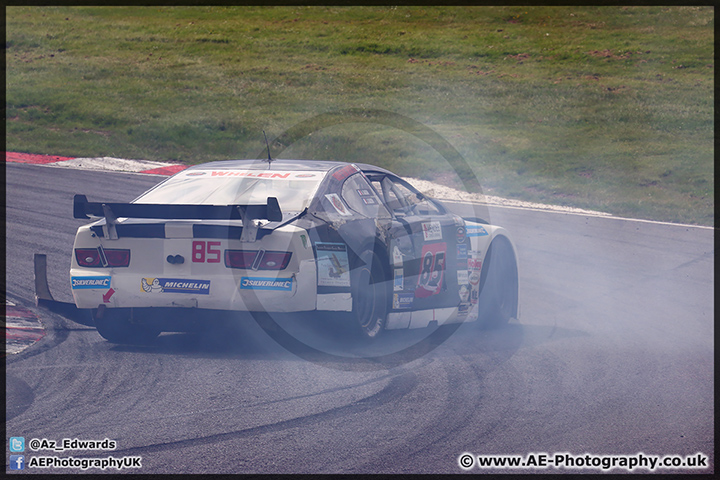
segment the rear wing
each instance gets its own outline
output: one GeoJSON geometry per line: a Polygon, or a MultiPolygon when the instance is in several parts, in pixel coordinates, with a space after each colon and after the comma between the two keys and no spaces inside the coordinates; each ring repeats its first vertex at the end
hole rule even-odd
{"type": "Polygon", "coordinates": [[[254,220],[265,219],[274,222],[282,221],[283,215],[276,197],[267,197],[266,205],[209,205],[187,204],[157,204],[89,202],[85,195],[75,194],[73,202],[73,218],[88,219],[95,217],[105,217],[108,232],[106,236],[111,239],[118,239],[115,226],[119,217],[137,218],[213,220],[243,220],[243,232],[241,240],[250,241],[255,241],[258,225],[254,220]]]}

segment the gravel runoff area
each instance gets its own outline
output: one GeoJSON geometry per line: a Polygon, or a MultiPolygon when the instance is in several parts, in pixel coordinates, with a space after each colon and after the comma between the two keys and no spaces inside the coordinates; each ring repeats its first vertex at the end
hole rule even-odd
{"type": "Polygon", "coordinates": [[[568,213],[573,213],[600,216],[611,216],[611,214],[602,212],[588,210],[572,207],[535,203],[475,193],[469,193],[434,183],[429,181],[411,178],[404,178],[410,183],[423,193],[431,197],[441,200],[445,200],[511,207],[528,209],[549,210],[568,213]]]}

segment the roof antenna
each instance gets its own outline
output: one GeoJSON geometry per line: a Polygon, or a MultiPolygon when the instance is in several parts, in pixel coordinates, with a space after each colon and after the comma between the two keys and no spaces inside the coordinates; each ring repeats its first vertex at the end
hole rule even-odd
{"type": "Polygon", "coordinates": [[[265,131],[263,129],[263,133],[264,135],[267,148],[268,156],[267,160],[269,165],[273,160],[272,158],[271,158],[269,145],[265,131]]]}

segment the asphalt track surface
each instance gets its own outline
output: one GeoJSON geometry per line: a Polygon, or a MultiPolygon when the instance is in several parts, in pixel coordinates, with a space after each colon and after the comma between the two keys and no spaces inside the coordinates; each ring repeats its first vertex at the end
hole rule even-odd
{"type": "MultiPolygon", "coordinates": [[[[444,341],[423,330],[389,332],[378,345],[360,347],[330,324],[297,317],[279,322],[288,334],[313,348],[288,350],[250,318],[215,327],[202,334],[162,334],[154,345],[139,347],[110,345],[93,329],[35,308],[48,332],[41,341],[6,361],[6,435],[43,439],[110,439],[118,442],[115,451],[26,452],[27,458],[40,454],[62,457],[142,456],[142,468],[128,473],[462,473],[457,461],[461,453],[519,455],[531,453],[691,455],[701,452],[709,457],[709,467],[693,473],[714,472],[714,278],[713,229],[493,207],[490,220],[509,229],[519,250],[521,319],[490,333],[465,324],[444,341]]],[[[83,171],[30,165],[6,164],[7,295],[16,304],[33,308],[32,253],[47,253],[50,289],[58,300],[71,301],[68,270],[75,229],[84,222],[72,218],[72,195],[83,192],[92,201],[128,201],[162,179],[156,176],[83,171]]],[[[577,469],[498,470],[507,473],[572,473],[577,469]]],[[[74,469],[52,469],[52,473],[73,473],[74,469]]],[[[472,473],[491,473],[475,467],[472,473]]]]}

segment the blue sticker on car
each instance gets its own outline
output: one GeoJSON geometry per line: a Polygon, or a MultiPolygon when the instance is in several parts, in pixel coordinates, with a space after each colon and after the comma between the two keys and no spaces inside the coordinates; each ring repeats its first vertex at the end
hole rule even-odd
{"type": "Polygon", "coordinates": [[[470,237],[487,236],[488,232],[482,226],[478,225],[467,225],[467,236],[470,237]]]}
{"type": "Polygon", "coordinates": [[[396,291],[400,291],[404,290],[404,272],[402,268],[398,269],[394,269],[394,277],[393,290],[396,291]]]}
{"type": "Polygon", "coordinates": [[[261,277],[241,277],[240,289],[261,290],[283,291],[292,292],[293,278],[281,278],[273,279],[261,277]]]}
{"type": "Polygon", "coordinates": [[[411,293],[394,293],[393,296],[393,309],[411,309],[414,299],[414,295],[411,293]]]}
{"type": "Polygon", "coordinates": [[[71,277],[71,283],[72,289],[105,289],[110,287],[111,281],[111,276],[93,276],[91,277],[71,277]]]}

